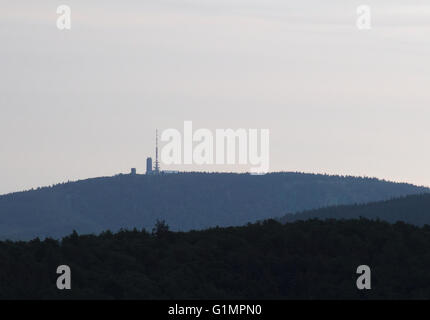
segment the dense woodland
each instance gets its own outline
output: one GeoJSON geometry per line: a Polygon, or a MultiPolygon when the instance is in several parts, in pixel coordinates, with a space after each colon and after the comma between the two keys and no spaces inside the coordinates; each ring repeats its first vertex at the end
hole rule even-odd
{"type": "Polygon", "coordinates": [[[334,206],[301,212],[294,214],[288,214],[280,219],[281,222],[290,222],[300,220],[306,220],[314,218],[325,219],[333,218],[334,219],[352,219],[362,217],[375,220],[378,219],[390,222],[395,222],[400,221],[421,226],[426,224],[430,225],[430,194],[422,194],[418,195],[413,195],[391,200],[365,204],[360,204],[344,206],[334,206]]]}
{"type": "Polygon", "coordinates": [[[60,238],[76,230],[80,233],[97,233],[107,230],[117,231],[121,228],[145,228],[150,230],[157,219],[164,219],[170,226],[171,230],[187,231],[193,229],[201,229],[218,226],[236,226],[248,223],[282,216],[286,214],[325,206],[368,202],[388,199],[405,195],[428,192],[428,189],[406,184],[392,183],[375,179],[295,173],[275,173],[258,176],[246,174],[210,173],[182,173],[156,176],[136,175],[123,175],[66,183],[44,188],[0,196],[0,239],[27,240],[37,237],[47,237],[60,238]]]}
{"type": "Polygon", "coordinates": [[[418,227],[401,223],[391,224],[384,222],[359,219],[355,220],[313,220],[284,224],[271,220],[242,227],[216,228],[185,233],[169,232],[162,223],[150,233],[146,231],[122,231],[118,233],[105,232],[97,236],[72,234],[60,242],[50,239],[21,242],[0,242],[0,299],[52,298],[57,299],[192,299],[231,298],[264,299],[347,299],[430,298],[430,226],[418,227]],[[356,287],[356,267],[363,264],[370,265],[372,272],[372,290],[359,291],[356,287]],[[72,289],[59,291],[56,287],[56,267],[62,264],[70,265],[72,272],[72,289]]]}

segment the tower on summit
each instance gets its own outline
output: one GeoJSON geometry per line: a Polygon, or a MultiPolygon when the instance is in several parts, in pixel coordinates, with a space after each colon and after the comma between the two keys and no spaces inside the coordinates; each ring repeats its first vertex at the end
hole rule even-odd
{"type": "Polygon", "coordinates": [[[150,157],[148,157],[146,161],[146,174],[149,175],[153,173],[152,166],[152,158],[150,157]]]}
{"type": "Polygon", "coordinates": [[[155,164],[153,168],[153,164],[151,156],[147,158],[146,163],[146,174],[149,175],[154,175],[160,174],[160,167],[158,157],[158,130],[156,130],[156,136],[155,155],[155,164]]]}
{"type": "Polygon", "coordinates": [[[160,173],[160,169],[158,157],[158,131],[156,128],[156,147],[155,151],[156,157],[154,170],[154,174],[158,174],[160,173]]]}

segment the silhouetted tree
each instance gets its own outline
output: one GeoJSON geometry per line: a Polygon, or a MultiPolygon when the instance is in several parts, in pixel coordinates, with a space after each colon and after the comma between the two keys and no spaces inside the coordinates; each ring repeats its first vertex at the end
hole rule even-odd
{"type": "Polygon", "coordinates": [[[166,223],[165,220],[158,220],[158,218],[152,231],[152,234],[158,237],[160,237],[166,235],[169,231],[169,227],[166,223]]]}

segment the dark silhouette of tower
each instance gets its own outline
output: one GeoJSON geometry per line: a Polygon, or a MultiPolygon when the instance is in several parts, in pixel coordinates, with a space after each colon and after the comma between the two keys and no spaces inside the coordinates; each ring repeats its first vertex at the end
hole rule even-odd
{"type": "Polygon", "coordinates": [[[158,174],[160,173],[160,169],[158,157],[158,131],[156,128],[156,151],[155,149],[156,157],[154,170],[154,174],[158,174]]]}
{"type": "Polygon", "coordinates": [[[150,175],[151,174],[153,173],[152,166],[152,158],[150,157],[148,157],[146,161],[146,174],[150,175]]]}

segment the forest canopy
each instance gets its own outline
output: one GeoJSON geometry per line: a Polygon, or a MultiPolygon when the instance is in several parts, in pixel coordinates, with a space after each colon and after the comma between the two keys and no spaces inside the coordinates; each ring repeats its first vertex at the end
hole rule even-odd
{"type": "Polygon", "coordinates": [[[183,173],[154,176],[140,175],[121,175],[66,183],[30,191],[0,196],[0,239],[27,240],[37,237],[46,237],[61,238],[75,230],[80,233],[98,233],[108,229],[115,232],[122,228],[144,228],[150,231],[157,219],[164,220],[169,224],[171,230],[184,231],[214,227],[237,226],[256,221],[280,217],[286,214],[327,206],[370,202],[389,199],[406,195],[429,192],[429,189],[408,184],[395,183],[369,178],[281,172],[258,176],[247,174],[219,173],[183,173]]]}
{"type": "Polygon", "coordinates": [[[364,219],[350,220],[310,220],[284,224],[270,220],[241,227],[215,228],[201,231],[171,232],[161,220],[152,232],[134,230],[115,233],[107,231],[97,235],[79,235],[75,232],[59,241],[47,238],[43,241],[37,239],[27,242],[0,242],[0,299],[190,299],[398,299],[429,299],[430,292],[430,226],[418,227],[399,222],[394,224],[364,219]],[[364,264],[372,269],[372,290],[358,290],[356,286],[356,268],[364,264]],[[56,268],[60,265],[67,265],[71,267],[72,290],[57,290],[56,285],[56,268]]]}

